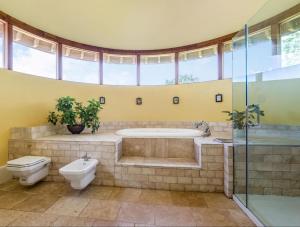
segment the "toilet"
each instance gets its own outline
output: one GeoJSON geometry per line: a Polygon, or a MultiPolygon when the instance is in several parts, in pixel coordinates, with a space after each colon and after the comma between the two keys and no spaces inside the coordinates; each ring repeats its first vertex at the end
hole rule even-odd
{"type": "Polygon", "coordinates": [[[25,156],[20,158],[8,161],[7,164],[6,169],[10,172],[11,172],[13,176],[19,178],[19,181],[21,185],[33,185],[47,176],[49,171],[49,168],[51,160],[49,157],[35,156],[25,156]]]}
{"type": "Polygon", "coordinates": [[[71,186],[72,188],[80,190],[83,189],[91,183],[95,177],[96,169],[96,165],[98,164],[98,160],[96,159],[86,159],[80,158],[82,159],[78,159],[59,169],[59,173],[65,177],[69,182],[70,180],[71,186]]]}

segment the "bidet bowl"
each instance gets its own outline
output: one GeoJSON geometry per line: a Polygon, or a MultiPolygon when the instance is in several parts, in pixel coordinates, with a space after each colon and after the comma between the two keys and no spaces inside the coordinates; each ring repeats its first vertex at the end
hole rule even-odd
{"type": "Polygon", "coordinates": [[[85,160],[83,159],[78,159],[74,161],[59,169],[59,173],[65,177],[66,179],[70,181],[71,185],[72,188],[76,189],[80,189],[80,190],[84,188],[89,184],[90,184],[95,177],[96,167],[97,163],[98,165],[98,160],[94,159],[85,160]]]}

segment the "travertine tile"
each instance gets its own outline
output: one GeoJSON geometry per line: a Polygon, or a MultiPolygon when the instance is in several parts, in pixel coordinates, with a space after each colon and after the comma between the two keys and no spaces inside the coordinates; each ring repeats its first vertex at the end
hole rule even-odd
{"type": "Polygon", "coordinates": [[[183,207],[157,206],[155,209],[155,224],[158,226],[196,226],[196,222],[192,214],[192,210],[189,208],[183,207]]]}
{"type": "Polygon", "coordinates": [[[109,200],[113,200],[125,202],[137,202],[139,199],[141,193],[141,189],[127,188],[118,188],[118,190],[114,190],[109,198],[109,200]]]}
{"type": "Polygon", "coordinates": [[[20,211],[8,210],[4,209],[0,209],[0,226],[6,226],[8,225],[14,221],[24,213],[20,211]]]}
{"type": "Polygon", "coordinates": [[[46,211],[46,213],[51,214],[61,215],[74,216],[78,216],[81,212],[87,205],[90,199],[71,197],[64,197],[62,198],[61,198],[51,207],[46,211]]]}
{"type": "Polygon", "coordinates": [[[233,200],[229,199],[222,193],[203,193],[203,196],[206,202],[208,207],[210,208],[227,209],[237,209],[237,206],[233,200]]]}
{"type": "Polygon", "coordinates": [[[123,222],[147,224],[154,224],[154,219],[155,221],[154,214],[154,207],[149,205],[143,205],[135,203],[123,203],[120,210],[118,217],[118,220],[123,222]]]}
{"type": "Polygon", "coordinates": [[[137,226],[133,223],[131,223],[116,221],[108,221],[100,220],[96,220],[93,225],[95,227],[101,226],[102,227],[132,227],[137,226]]]}
{"type": "Polygon", "coordinates": [[[29,196],[29,194],[24,192],[1,192],[0,195],[0,208],[6,209],[10,209],[16,205],[22,202],[28,198],[29,196]]]}
{"type": "Polygon", "coordinates": [[[95,218],[105,220],[112,221],[116,220],[119,210],[121,206],[120,202],[116,201],[107,200],[103,200],[91,199],[88,204],[85,208],[81,213],[80,216],[82,217],[95,218]]]}
{"type": "Polygon", "coordinates": [[[87,198],[100,199],[108,199],[111,195],[113,191],[118,190],[118,188],[107,187],[95,186],[90,186],[85,189],[81,191],[80,196],[81,197],[87,198]]]}
{"type": "Polygon", "coordinates": [[[62,227],[62,226],[79,227],[87,227],[94,226],[95,220],[95,219],[86,218],[82,217],[78,217],[64,216],[59,216],[57,220],[53,223],[53,226],[62,227]]]}
{"type": "Polygon", "coordinates": [[[200,208],[192,208],[192,212],[195,222],[196,220],[197,226],[212,226],[210,227],[217,226],[237,226],[236,222],[234,221],[230,215],[229,211],[224,209],[218,209],[200,208]]]}
{"type": "Polygon", "coordinates": [[[171,194],[169,191],[155,190],[142,190],[138,203],[153,204],[159,204],[163,205],[172,204],[171,194]]]}
{"type": "Polygon", "coordinates": [[[10,222],[10,226],[22,226],[26,227],[31,226],[52,226],[55,221],[57,220],[58,216],[49,214],[44,214],[28,212],[23,212],[16,220],[11,223],[10,222]]]}
{"type": "Polygon", "coordinates": [[[60,197],[61,196],[50,194],[33,194],[35,195],[30,195],[27,199],[22,202],[19,203],[12,207],[12,209],[24,211],[37,212],[44,212],[56,202],[60,197]]]}

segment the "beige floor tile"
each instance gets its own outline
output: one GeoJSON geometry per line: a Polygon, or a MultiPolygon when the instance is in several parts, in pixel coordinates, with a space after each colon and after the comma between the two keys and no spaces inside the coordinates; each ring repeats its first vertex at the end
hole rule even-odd
{"type": "Polygon", "coordinates": [[[2,184],[0,184],[0,190],[7,191],[11,191],[20,190],[24,189],[24,186],[21,186],[19,182],[16,180],[11,180],[2,184]]]}
{"type": "Polygon", "coordinates": [[[173,205],[183,207],[207,207],[207,204],[204,197],[203,198],[202,193],[192,192],[171,192],[171,197],[173,205]]]}
{"type": "Polygon", "coordinates": [[[74,216],[78,216],[81,212],[87,205],[89,201],[89,199],[73,197],[62,197],[51,206],[46,212],[46,213],[51,214],[61,215],[74,216]]]}
{"type": "Polygon", "coordinates": [[[254,226],[252,227],[256,226],[247,216],[243,211],[236,209],[230,209],[228,210],[232,219],[236,222],[238,226],[254,226]]]}
{"type": "Polygon", "coordinates": [[[14,221],[21,215],[22,215],[23,212],[19,211],[9,210],[4,209],[0,209],[0,226],[6,226],[10,224],[10,223],[14,221]]]}
{"type": "Polygon", "coordinates": [[[0,195],[0,208],[6,209],[10,209],[19,203],[23,202],[25,200],[29,197],[29,195],[28,193],[20,192],[1,192],[0,195]]]}
{"type": "Polygon", "coordinates": [[[10,226],[48,226],[52,226],[55,221],[57,220],[58,216],[54,215],[46,214],[35,213],[29,212],[23,212],[16,220],[11,223],[10,222],[10,226]]]}
{"type": "Polygon", "coordinates": [[[141,189],[129,188],[119,188],[116,190],[114,190],[109,198],[109,200],[113,200],[125,202],[137,202],[139,200],[141,193],[141,189]]]}
{"type": "Polygon", "coordinates": [[[91,199],[90,201],[83,211],[81,212],[80,216],[82,217],[95,218],[103,220],[113,221],[117,218],[121,205],[120,203],[116,201],[104,200],[91,199]]]}
{"type": "Polygon", "coordinates": [[[139,203],[163,205],[168,205],[172,204],[171,194],[169,191],[155,190],[142,190],[141,193],[140,197],[138,201],[139,203]]]}
{"type": "Polygon", "coordinates": [[[132,223],[151,224],[150,225],[154,224],[154,206],[148,205],[143,205],[135,203],[123,203],[121,207],[121,209],[118,216],[118,220],[120,221],[132,223]]]}
{"type": "Polygon", "coordinates": [[[229,199],[222,193],[202,193],[203,197],[205,200],[208,207],[209,208],[226,209],[239,209],[235,202],[231,199],[229,199]]]}
{"type": "Polygon", "coordinates": [[[108,221],[100,220],[96,220],[93,225],[95,227],[101,226],[102,227],[134,227],[135,225],[134,223],[130,223],[115,221],[108,221]]]}
{"type": "Polygon", "coordinates": [[[28,188],[28,192],[32,193],[45,194],[46,194],[65,195],[69,193],[73,192],[73,191],[69,184],[67,183],[48,182],[40,182],[38,183],[29,189],[28,188]]]}
{"type": "Polygon", "coordinates": [[[27,199],[22,202],[19,203],[12,207],[12,209],[17,210],[35,212],[44,212],[54,204],[60,197],[61,196],[50,194],[31,194],[27,199]]]}
{"type": "Polygon", "coordinates": [[[90,186],[84,190],[80,193],[80,197],[88,198],[99,199],[108,199],[111,195],[114,189],[110,187],[92,186],[90,186]]]}
{"type": "Polygon", "coordinates": [[[230,215],[229,211],[225,209],[205,208],[192,208],[192,213],[197,224],[197,226],[237,226],[236,222],[233,219],[230,215]]]}
{"type": "Polygon", "coordinates": [[[196,222],[194,219],[191,208],[185,207],[178,207],[162,206],[158,206],[155,210],[155,224],[158,226],[196,226],[196,222]]]}
{"type": "Polygon", "coordinates": [[[88,227],[93,226],[93,225],[95,221],[94,219],[79,217],[61,216],[59,216],[57,220],[53,223],[53,226],[56,226],[60,227],[64,226],[81,227],[88,227]]]}

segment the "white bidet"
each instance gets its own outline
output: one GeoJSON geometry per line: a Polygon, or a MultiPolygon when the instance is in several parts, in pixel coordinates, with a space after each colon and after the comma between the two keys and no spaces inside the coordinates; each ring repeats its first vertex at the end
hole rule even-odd
{"type": "Polygon", "coordinates": [[[94,159],[78,159],[74,161],[63,167],[59,169],[59,173],[65,177],[71,183],[71,187],[75,189],[79,189],[79,190],[83,189],[90,184],[95,177],[96,167],[97,163],[98,165],[98,160],[94,159]]]}

